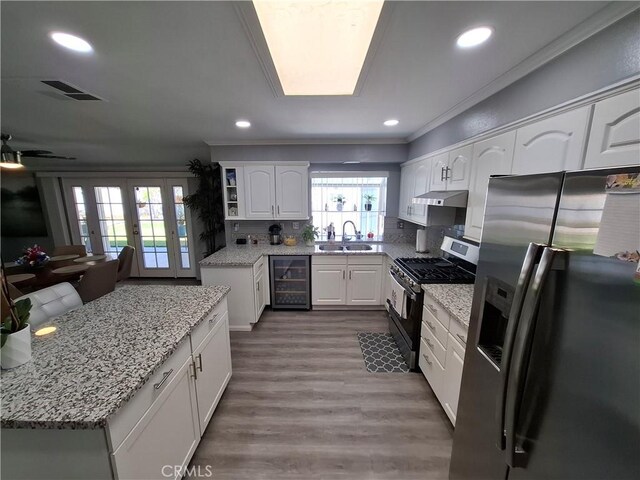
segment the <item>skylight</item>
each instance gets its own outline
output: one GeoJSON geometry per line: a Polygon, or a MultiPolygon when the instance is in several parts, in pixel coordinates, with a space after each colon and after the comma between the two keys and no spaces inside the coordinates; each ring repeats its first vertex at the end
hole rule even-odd
{"type": "Polygon", "coordinates": [[[376,27],[384,1],[380,0],[341,1],[337,0],[313,1],[297,0],[252,0],[285,95],[352,95],[354,91],[376,27]]]}

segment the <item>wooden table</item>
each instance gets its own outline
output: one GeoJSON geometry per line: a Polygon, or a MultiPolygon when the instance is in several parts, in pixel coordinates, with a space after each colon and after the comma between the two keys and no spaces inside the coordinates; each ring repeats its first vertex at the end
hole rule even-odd
{"type": "Polygon", "coordinates": [[[79,255],[75,254],[70,254],[66,255],[51,256],[49,259],[50,262],[56,262],[72,260],[79,258],[79,255]]]}
{"type": "Polygon", "coordinates": [[[82,264],[76,265],[71,265],[58,268],[52,270],[52,273],[57,274],[71,274],[84,272],[90,268],[90,265],[82,264]]]}
{"type": "Polygon", "coordinates": [[[15,284],[27,281],[35,278],[36,276],[35,274],[29,273],[21,273],[23,274],[8,275],[6,278],[8,283],[15,284]]]}
{"type": "Polygon", "coordinates": [[[108,257],[109,256],[105,255],[100,254],[98,255],[91,255],[77,258],[72,261],[75,263],[96,263],[105,261],[108,257]]]}

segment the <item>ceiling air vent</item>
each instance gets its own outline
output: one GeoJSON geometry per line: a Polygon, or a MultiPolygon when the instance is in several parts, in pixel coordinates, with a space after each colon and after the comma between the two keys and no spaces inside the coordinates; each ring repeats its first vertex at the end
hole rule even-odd
{"type": "Polygon", "coordinates": [[[74,99],[80,101],[102,101],[103,99],[98,97],[94,95],[81,90],[80,89],[65,82],[58,80],[42,80],[41,82],[55,89],[60,91],[66,97],[74,99]]]}

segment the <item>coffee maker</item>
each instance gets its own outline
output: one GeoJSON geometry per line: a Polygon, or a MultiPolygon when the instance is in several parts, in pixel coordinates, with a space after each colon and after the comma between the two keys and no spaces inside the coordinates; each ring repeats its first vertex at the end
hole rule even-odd
{"type": "Polygon", "coordinates": [[[269,232],[270,244],[273,245],[277,245],[282,243],[281,234],[282,227],[278,224],[274,224],[269,227],[269,232]]]}

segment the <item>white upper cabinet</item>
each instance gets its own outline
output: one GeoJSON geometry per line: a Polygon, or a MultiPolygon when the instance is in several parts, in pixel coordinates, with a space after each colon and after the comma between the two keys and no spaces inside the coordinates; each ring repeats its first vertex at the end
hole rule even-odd
{"type": "Polygon", "coordinates": [[[510,174],[511,172],[516,132],[512,131],[473,144],[472,164],[465,229],[465,236],[476,241],[480,241],[481,237],[485,203],[489,178],[491,175],[510,174]]]}
{"type": "Polygon", "coordinates": [[[584,167],[591,168],[631,165],[636,165],[640,163],[640,91],[637,89],[606,99],[596,103],[584,167]]]}
{"type": "Polygon", "coordinates": [[[229,220],[238,219],[309,219],[309,189],[308,164],[296,163],[290,165],[278,164],[251,164],[239,162],[224,162],[225,200],[226,205],[225,214],[225,219],[229,220]]]}
{"type": "Polygon", "coordinates": [[[245,218],[263,218],[270,219],[275,218],[275,206],[276,202],[275,195],[275,170],[274,166],[258,165],[260,166],[244,166],[245,213],[245,218]]]}
{"type": "MultiPolygon", "coordinates": [[[[473,152],[473,145],[469,145],[450,151],[449,153],[448,169],[446,172],[447,190],[466,190],[469,188],[471,169],[471,160],[473,152]]],[[[431,174],[438,174],[435,171],[431,174]]]]}
{"type": "Polygon", "coordinates": [[[304,166],[282,166],[278,165],[275,167],[276,179],[276,217],[284,219],[304,219],[309,217],[308,172],[308,167],[304,166]]]}
{"type": "MultiPolygon", "coordinates": [[[[413,187],[409,201],[411,202],[414,197],[424,194],[428,191],[430,168],[429,162],[425,160],[415,164],[412,177],[413,183],[413,187]]],[[[426,221],[426,205],[416,204],[411,203],[409,211],[411,220],[424,224],[426,221]]]]}
{"type": "Polygon", "coordinates": [[[448,168],[449,157],[449,153],[447,152],[430,158],[429,160],[431,164],[431,179],[429,187],[429,191],[439,191],[446,190],[447,185],[447,181],[445,177],[447,166],[448,168]]]}
{"type": "Polygon", "coordinates": [[[581,168],[586,134],[592,106],[587,106],[548,118],[517,129],[512,174],[531,174],[552,172],[566,170],[577,170],[581,168]]]}
{"type": "Polygon", "coordinates": [[[431,178],[429,191],[462,190],[467,190],[469,186],[471,159],[473,148],[471,144],[445,153],[435,156],[430,159],[431,165],[431,178]]]}
{"type": "Polygon", "coordinates": [[[406,220],[411,220],[410,215],[410,209],[412,206],[411,202],[414,185],[414,180],[413,176],[415,169],[415,164],[403,166],[401,168],[400,194],[399,207],[399,218],[406,220]]]}

